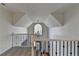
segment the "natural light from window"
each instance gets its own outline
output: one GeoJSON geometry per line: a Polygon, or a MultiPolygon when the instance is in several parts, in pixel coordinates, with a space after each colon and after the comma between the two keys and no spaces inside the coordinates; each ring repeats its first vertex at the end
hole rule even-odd
{"type": "Polygon", "coordinates": [[[42,35],[42,28],[41,24],[36,24],[34,27],[34,34],[41,35],[42,35]]]}

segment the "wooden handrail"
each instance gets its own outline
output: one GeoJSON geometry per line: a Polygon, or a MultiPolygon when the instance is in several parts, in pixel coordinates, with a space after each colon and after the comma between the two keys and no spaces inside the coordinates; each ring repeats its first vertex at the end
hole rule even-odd
{"type": "Polygon", "coordinates": [[[64,40],[58,39],[35,39],[35,41],[79,41],[79,40],[72,40],[70,39],[71,40],[66,40],[62,39],[64,40]]]}

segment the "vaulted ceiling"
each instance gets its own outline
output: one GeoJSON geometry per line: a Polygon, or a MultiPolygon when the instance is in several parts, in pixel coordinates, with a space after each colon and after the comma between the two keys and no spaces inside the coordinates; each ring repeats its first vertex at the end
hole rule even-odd
{"type": "Polygon", "coordinates": [[[49,27],[61,26],[63,23],[63,11],[64,13],[66,9],[70,7],[69,6],[73,5],[72,4],[64,3],[7,3],[5,4],[5,8],[6,8],[12,12],[13,14],[13,25],[17,26],[28,27],[31,23],[36,22],[37,22],[38,18],[40,22],[43,22],[49,27]]]}

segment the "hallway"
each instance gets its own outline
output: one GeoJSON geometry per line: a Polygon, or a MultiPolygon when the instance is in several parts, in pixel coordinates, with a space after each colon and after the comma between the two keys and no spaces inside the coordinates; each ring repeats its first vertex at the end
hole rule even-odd
{"type": "Polygon", "coordinates": [[[10,3],[5,3],[5,5],[1,4],[0,5],[0,55],[3,56],[31,56],[32,53],[32,57],[36,52],[34,54],[34,47],[38,47],[37,52],[39,52],[39,51],[40,50],[40,52],[42,52],[45,50],[47,52],[49,52],[50,56],[79,56],[79,4],[69,4],[71,3],[66,4],[56,3],[57,4],[52,3],[48,4],[49,3],[45,4],[43,3],[39,4],[35,3],[34,4],[32,3],[26,4],[28,3],[21,3],[23,4],[18,3],[14,3],[8,4],[10,3]],[[41,41],[43,43],[39,44],[41,43],[36,43],[37,41],[41,41]],[[39,49],[39,48],[40,45],[41,47],[40,46],[41,49],[39,49]],[[29,48],[26,48],[27,47],[29,48]]]}

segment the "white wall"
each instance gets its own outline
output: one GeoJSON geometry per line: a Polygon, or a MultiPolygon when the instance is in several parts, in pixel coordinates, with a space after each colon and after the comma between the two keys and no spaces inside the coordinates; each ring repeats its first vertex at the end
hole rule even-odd
{"type": "Polygon", "coordinates": [[[79,5],[74,5],[74,6],[69,9],[69,10],[64,13],[64,17],[65,25],[60,27],[51,28],[50,31],[50,38],[57,38],[60,39],[58,38],[62,39],[60,38],[64,39],[62,38],[68,39],[66,38],[71,39],[75,39],[75,40],[79,38],[79,5]]]}
{"type": "Polygon", "coordinates": [[[0,55],[2,53],[11,47],[11,34],[10,36],[11,32],[11,26],[10,21],[12,18],[11,13],[7,10],[4,8],[0,6],[0,55]]]}
{"type": "Polygon", "coordinates": [[[12,18],[12,13],[4,7],[0,6],[0,54],[1,54],[7,50],[12,47],[12,33],[27,33],[26,28],[21,27],[17,27],[10,25],[12,24],[13,16],[12,18]]]}
{"type": "MultiPolygon", "coordinates": [[[[64,39],[67,40],[79,40],[79,5],[74,5],[76,6],[71,7],[69,10],[64,13],[64,20],[65,22],[64,26],[52,28],[50,30],[50,38],[53,39],[64,40],[64,39]]],[[[77,42],[79,41],[76,41],[75,47],[76,45],[75,50],[75,55],[77,55],[77,51],[78,53],[77,48],[77,42]]],[[[70,48],[70,44],[68,41],[68,55],[70,55],[70,51],[69,46],[70,48]]],[[[73,47],[72,48],[73,52],[72,50],[72,56],[74,53],[74,46],[72,42],[73,47]]],[[[65,48],[65,56],[67,54],[66,51],[67,51],[65,48]]],[[[63,49],[60,50],[63,51],[63,49]]],[[[65,46],[66,48],[66,43],[65,46]]],[[[52,53],[52,48],[51,51],[52,53]]],[[[61,55],[63,55],[62,53],[61,55]]],[[[65,42],[66,42],[67,41],[65,41],[65,42]]],[[[54,43],[54,45],[55,45],[55,44],[54,43]]],[[[58,46],[59,46],[59,45],[58,44],[58,46]]],[[[62,46],[61,45],[61,47],[62,47],[62,46]]],[[[54,51],[55,51],[55,50],[54,49],[54,51]]]]}
{"type": "Polygon", "coordinates": [[[12,33],[19,34],[23,34],[23,33],[27,34],[27,28],[21,27],[12,26],[12,33]]]}

